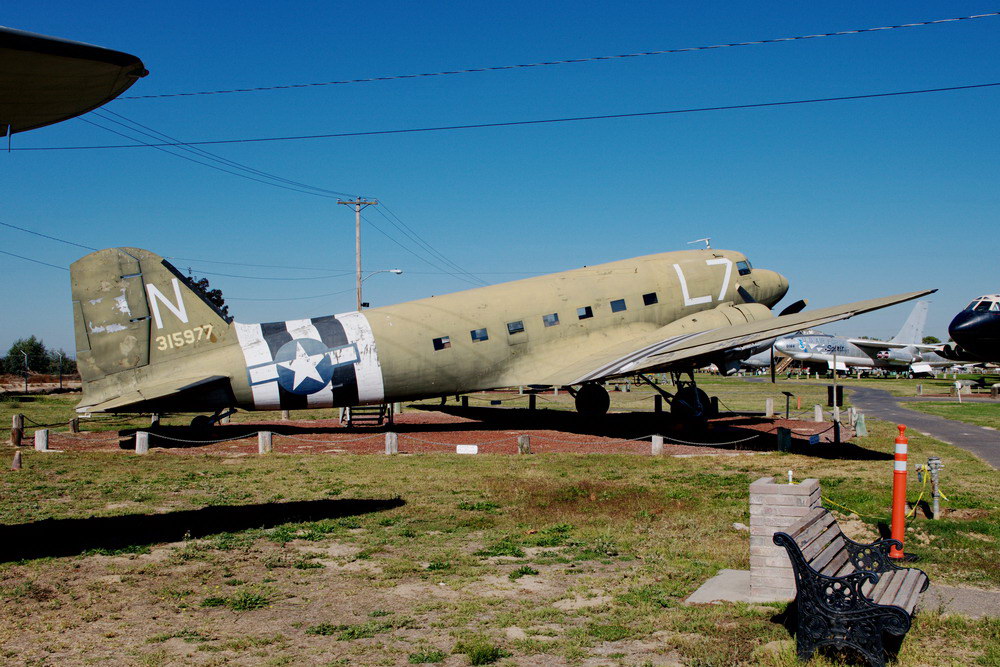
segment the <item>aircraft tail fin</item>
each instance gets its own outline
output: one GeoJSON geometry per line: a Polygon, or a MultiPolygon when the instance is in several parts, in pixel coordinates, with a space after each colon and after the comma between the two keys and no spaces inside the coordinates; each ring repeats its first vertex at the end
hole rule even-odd
{"type": "Polygon", "coordinates": [[[929,301],[917,301],[909,316],[895,337],[888,341],[893,343],[910,344],[921,343],[926,322],[929,305],[929,301]]]}
{"type": "Polygon", "coordinates": [[[156,254],[136,248],[110,248],[92,253],[74,262],[70,268],[77,358],[86,396],[89,384],[94,394],[112,393],[110,385],[116,385],[119,391],[126,385],[135,383],[135,373],[143,367],[163,363],[175,363],[228,337],[230,322],[197,291],[191,288],[182,274],[168,262],[156,254]],[[118,381],[102,382],[114,375],[118,381]]]}

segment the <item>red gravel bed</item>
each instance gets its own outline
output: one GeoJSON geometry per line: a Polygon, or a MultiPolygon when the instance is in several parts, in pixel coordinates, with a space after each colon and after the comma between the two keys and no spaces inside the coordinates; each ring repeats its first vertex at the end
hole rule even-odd
{"type": "MultiPolygon", "coordinates": [[[[561,411],[490,408],[414,409],[397,416],[393,426],[384,428],[344,428],[337,419],[304,421],[262,421],[216,426],[205,432],[182,427],[161,427],[150,436],[150,448],[172,454],[252,455],[258,450],[256,431],[268,430],[273,433],[273,450],[280,453],[311,454],[376,454],[385,452],[385,430],[397,432],[400,454],[455,453],[456,445],[477,445],[481,454],[517,454],[517,436],[529,435],[532,453],[629,454],[651,454],[650,434],[659,433],[665,437],[665,455],[702,455],[772,450],[775,446],[775,432],[780,425],[791,429],[796,443],[805,443],[810,435],[819,433],[821,442],[831,442],[833,435],[830,424],[743,416],[726,416],[711,421],[705,430],[685,431],[672,426],[664,416],[647,413],[622,413],[609,415],[597,425],[591,425],[574,413],[561,411]]],[[[73,451],[117,451],[134,448],[133,430],[83,433],[51,432],[49,448],[73,451]]],[[[845,427],[842,434],[844,440],[851,434],[845,427]]]]}

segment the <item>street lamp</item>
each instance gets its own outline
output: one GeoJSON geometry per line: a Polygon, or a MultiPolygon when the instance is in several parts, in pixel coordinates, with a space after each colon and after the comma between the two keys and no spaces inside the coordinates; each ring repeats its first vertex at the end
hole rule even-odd
{"type": "Polygon", "coordinates": [[[361,286],[364,281],[373,276],[380,273],[391,273],[399,275],[404,272],[400,269],[385,269],[374,271],[363,277],[358,281],[357,298],[357,310],[360,311],[363,306],[367,306],[369,304],[362,302],[362,297],[361,286]]]}

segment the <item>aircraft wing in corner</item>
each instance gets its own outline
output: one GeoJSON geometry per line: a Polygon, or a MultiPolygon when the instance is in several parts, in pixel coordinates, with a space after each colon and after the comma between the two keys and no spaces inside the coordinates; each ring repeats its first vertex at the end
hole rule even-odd
{"type": "Polygon", "coordinates": [[[924,296],[937,290],[923,290],[815,310],[774,317],[768,311],[760,316],[753,310],[754,320],[720,327],[708,327],[698,331],[678,332],[673,323],[652,333],[611,349],[606,352],[588,356],[540,379],[536,383],[567,386],[636,373],[686,369],[715,353],[826,324],[924,296]]]}

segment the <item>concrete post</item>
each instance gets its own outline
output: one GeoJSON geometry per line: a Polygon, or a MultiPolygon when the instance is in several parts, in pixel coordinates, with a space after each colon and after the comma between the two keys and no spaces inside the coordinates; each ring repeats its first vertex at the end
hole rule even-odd
{"type": "Polygon", "coordinates": [[[258,434],[258,453],[261,455],[271,453],[273,448],[272,441],[272,432],[266,431],[260,431],[258,434]]]}
{"type": "Polygon", "coordinates": [[[921,397],[922,393],[922,384],[917,384],[916,387],[916,395],[921,397]]]}
{"type": "Polygon", "coordinates": [[[524,388],[523,386],[519,386],[518,389],[518,393],[519,395],[523,395],[524,393],[524,388]]]}
{"type": "Polygon", "coordinates": [[[848,423],[853,426],[856,420],[856,409],[852,406],[848,408],[848,423]]]}
{"type": "Polygon", "coordinates": [[[776,483],[774,477],[764,477],[752,483],[750,489],[750,602],[786,601],[794,599],[796,593],[792,567],[784,548],[774,545],[772,539],[774,532],[786,530],[820,504],[820,487],[817,479],[808,479],[799,484],[788,484],[776,483]]]}
{"type": "Polygon", "coordinates": [[[160,424],[160,415],[156,413],[150,414],[150,428],[157,428],[160,424]]]}
{"type": "Polygon", "coordinates": [[[553,386],[553,396],[558,396],[559,394],[559,387],[557,386],[553,386]]]}
{"type": "Polygon", "coordinates": [[[289,410],[281,410],[281,420],[286,421],[290,420],[290,415],[289,410]]]}
{"type": "Polygon", "coordinates": [[[823,410],[821,405],[818,404],[814,406],[814,420],[812,421],[819,423],[824,421],[823,410]]]}
{"type": "Polygon", "coordinates": [[[394,415],[397,415],[402,414],[403,410],[402,408],[402,404],[399,402],[397,402],[392,404],[393,412],[394,415]]]}
{"type": "Polygon", "coordinates": [[[932,519],[938,520],[940,511],[939,504],[940,499],[939,478],[939,474],[943,466],[939,457],[929,457],[927,465],[931,480],[932,506],[932,519]]]}
{"type": "Polygon", "coordinates": [[[10,442],[12,446],[21,446],[23,436],[24,420],[23,414],[14,414],[12,417],[12,424],[10,442]]]}
{"type": "Polygon", "coordinates": [[[147,432],[139,431],[135,433],[135,453],[138,455],[144,455],[148,453],[149,449],[149,433],[147,432]]]}
{"type": "Polygon", "coordinates": [[[22,467],[22,455],[20,450],[15,451],[12,463],[11,470],[14,471],[20,470],[22,467]]]}
{"type": "Polygon", "coordinates": [[[770,418],[774,418],[774,400],[771,396],[765,399],[765,417],[770,418]]]}
{"type": "Polygon", "coordinates": [[[69,422],[69,428],[71,433],[79,433],[79,417],[72,417],[69,422]]]}
{"type": "Polygon", "coordinates": [[[526,434],[518,435],[517,443],[518,449],[518,454],[531,454],[530,441],[530,436],[526,434]]]}
{"type": "Polygon", "coordinates": [[[664,450],[664,440],[663,436],[659,435],[653,435],[651,443],[651,454],[655,456],[662,455],[664,450]]]}
{"type": "Polygon", "coordinates": [[[654,413],[662,413],[662,405],[663,399],[661,395],[658,394],[654,396],[654,413]]]}
{"type": "Polygon", "coordinates": [[[385,432],[385,453],[388,455],[393,455],[398,454],[398,434],[394,432],[385,432]]]}
{"type": "Polygon", "coordinates": [[[856,437],[865,437],[868,435],[867,430],[864,414],[862,413],[858,413],[855,421],[854,428],[856,437]]]}
{"type": "Polygon", "coordinates": [[[39,451],[48,451],[49,435],[49,429],[36,429],[34,436],[34,448],[39,451]]]}
{"type": "Polygon", "coordinates": [[[841,419],[840,408],[838,405],[833,407],[832,421],[836,423],[840,423],[841,419]]]}

